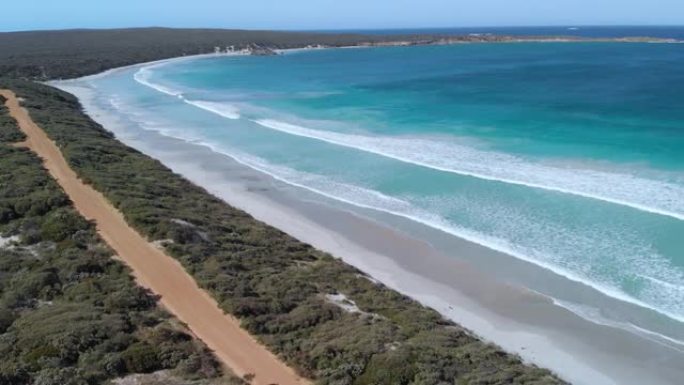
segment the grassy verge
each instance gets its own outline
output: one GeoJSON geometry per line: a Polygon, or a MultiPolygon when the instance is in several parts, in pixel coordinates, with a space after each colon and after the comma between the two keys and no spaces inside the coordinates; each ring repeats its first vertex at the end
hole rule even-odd
{"type": "Polygon", "coordinates": [[[127,268],[112,258],[112,252],[97,235],[93,226],[77,213],[62,190],[42,166],[40,159],[28,150],[14,147],[11,143],[24,138],[3,104],[0,110],[0,384],[80,385],[105,383],[112,379],[136,373],[147,373],[165,370],[163,377],[175,383],[214,384],[237,384],[241,382],[229,375],[223,375],[222,370],[204,345],[192,338],[180,323],[158,307],[156,299],[146,291],[135,284],[127,268]]]}

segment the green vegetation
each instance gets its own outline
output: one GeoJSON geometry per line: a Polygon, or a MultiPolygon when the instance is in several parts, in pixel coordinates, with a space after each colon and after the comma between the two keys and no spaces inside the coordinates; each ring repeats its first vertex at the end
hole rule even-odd
{"type": "Polygon", "coordinates": [[[235,46],[236,48],[257,47],[282,48],[296,48],[319,44],[329,46],[342,46],[362,43],[376,43],[401,40],[421,42],[437,38],[425,36],[394,36],[283,32],[208,29],[186,29],[145,28],[141,29],[43,31],[0,33],[0,76],[37,79],[72,78],[96,73],[112,68],[132,64],[180,56],[213,52],[215,47],[235,46]]]}
{"type": "MultiPolygon", "coordinates": [[[[265,52],[269,49],[299,48],[316,45],[331,47],[358,45],[392,45],[439,44],[465,42],[502,42],[519,41],[521,37],[490,35],[433,35],[429,34],[411,35],[374,35],[240,30],[203,29],[134,28],[132,29],[87,30],[37,31],[0,33],[0,76],[38,80],[74,78],[94,74],[117,67],[175,57],[214,52],[216,47],[223,49],[232,45],[235,49],[250,48],[265,52]]],[[[529,37],[521,38],[535,41],[544,40],[555,40],[556,36],[529,37]]],[[[567,37],[570,40],[597,40],[567,37]]],[[[643,41],[660,41],[646,38],[643,41]]]]}
{"type": "MultiPolygon", "coordinates": [[[[68,94],[40,84],[6,79],[0,85],[14,90],[22,97],[34,120],[58,143],[69,163],[83,179],[105,194],[124,215],[129,223],[152,240],[163,242],[168,253],[179,260],[203,287],[214,296],[222,307],[239,318],[245,328],[305,376],[316,379],[319,384],[352,385],[487,384],[556,384],[562,382],[548,371],[522,363],[520,359],[478,339],[459,326],[446,320],[437,313],[400,294],[370,280],[357,270],[330,256],[314,249],[228,205],[174,173],[160,163],[124,145],[83,113],[77,99],[68,94]],[[364,313],[348,313],[327,299],[326,295],[342,293],[357,305],[364,313]]],[[[88,233],[86,223],[55,218],[70,211],[61,209],[45,215],[43,220],[28,232],[59,247],[77,242],[54,226],[68,222],[73,234],[88,233]]],[[[160,345],[139,337],[120,351],[122,367],[145,371],[160,368],[151,350],[160,345]]],[[[34,278],[21,280],[21,287],[47,300],[61,275],[43,264],[34,278]]],[[[131,294],[121,299],[112,294],[110,300],[101,302],[147,314],[150,304],[131,294]]],[[[58,353],[50,348],[18,354],[11,351],[9,356],[51,357],[41,362],[51,362],[58,353]]],[[[99,288],[99,286],[77,286],[75,298],[100,296],[99,288]]],[[[85,274],[103,274],[86,264],[81,269],[70,267],[85,274]]],[[[4,160],[3,173],[15,167],[16,160],[4,160]]],[[[94,305],[85,298],[81,308],[84,313],[94,305]]],[[[116,319],[105,318],[98,321],[116,323],[116,319]]],[[[106,264],[103,253],[100,264],[106,264]]]]}
{"type": "Polygon", "coordinates": [[[39,159],[28,150],[13,147],[9,143],[23,138],[7,118],[4,108],[0,113],[0,193],[0,385],[81,385],[98,384],[133,373],[147,373],[165,369],[169,378],[180,384],[241,384],[235,377],[225,376],[209,350],[200,342],[193,339],[179,322],[157,307],[155,297],[135,284],[127,268],[112,258],[112,252],[97,235],[93,226],[74,210],[65,194],[42,167],[39,159]]]}
{"type": "Polygon", "coordinates": [[[5,98],[0,94],[0,142],[17,142],[21,141],[25,139],[25,135],[20,131],[16,121],[11,117],[9,116],[7,108],[5,106],[5,98]]]}

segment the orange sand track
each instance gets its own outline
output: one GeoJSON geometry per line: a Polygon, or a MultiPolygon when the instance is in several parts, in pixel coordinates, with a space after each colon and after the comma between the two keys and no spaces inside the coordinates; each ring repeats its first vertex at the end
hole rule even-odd
{"type": "Polygon", "coordinates": [[[62,187],[73,202],[77,210],[87,219],[95,221],[99,234],[115,251],[118,255],[133,271],[138,283],[160,296],[162,305],[188,326],[191,331],[212,349],[217,357],[238,375],[255,374],[252,384],[259,385],[277,384],[282,385],[310,384],[308,380],[301,378],[297,374],[240,327],[238,320],[222,311],[215,300],[199,287],[194,280],[176,260],[161,251],[128,225],[123,216],[102,194],[82,182],[67,163],[58,147],[30,117],[27,111],[22,107],[12,91],[0,89],[0,94],[7,98],[6,106],[28,138],[23,144],[41,157],[45,166],[62,187]]]}

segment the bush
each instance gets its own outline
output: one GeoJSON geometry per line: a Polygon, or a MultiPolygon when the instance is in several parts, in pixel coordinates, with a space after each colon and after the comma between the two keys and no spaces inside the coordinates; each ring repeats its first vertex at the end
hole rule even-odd
{"type": "Polygon", "coordinates": [[[53,368],[47,369],[40,371],[34,380],[33,385],[90,385],[82,371],[71,368],[53,368]]]}
{"type": "Polygon", "coordinates": [[[9,111],[4,105],[6,99],[0,95],[0,142],[8,142],[8,143],[21,141],[25,139],[25,135],[20,131],[19,127],[14,119],[9,116],[9,111]]]}
{"type": "Polygon", "coordinates": [[[354,383],[356,385],[406,385],[412,382],[416,374],[416,370],[415,366],[416,358],[404,351],[391,351],[382,354],[374,355],[369,362],[363,373],[354,383]]]}
{"type": "Polygon", "coordinates": [[[90,224],[82,218],[71,211],[62,210],[58,210],[47,215],[41,227],[42,239],[49,240],[55,242],[60,242],[75,234],[76,232],[88,229],[90,224]]]}
{"type": "Polygon", "coordinates": [[[121,356],[128,372],[133,373],[149,373],[163,368],[159,358],[157,350],[153,346],[142,343],[138,343],[133,345],[123,352],[121,356]]]}
{"type": "Polygon", "coordinates": [[[29,152],[0,143],[0,207],[3,211],[0,234],[18,235],[21,243],[12,249],[0,248],[0,384],[96,384],[137,371],[147,372],[161,368],[176,369],[178,375],[202,379],[221,375],[220,366],[214,361],[202,358],[207,354],[205,348],[173,323],[167,314],[157,307],[155,298],[143,288],[136,286],[127,268],[110,258],[111,252],[98,237],[94,228],[71,208],[64,194],[41,166],[40,160],[29,152]],[[191,375],[181,368],[196,365],[199,356],[200,371],[191,375]]]}
{"type": "Polygon", "coordinates": [[[4,334],[12,324],[17,317],[17,314],[12,310],[7,308],[1,307],[3,305],[0,305],[0,334],[4,334]]]}

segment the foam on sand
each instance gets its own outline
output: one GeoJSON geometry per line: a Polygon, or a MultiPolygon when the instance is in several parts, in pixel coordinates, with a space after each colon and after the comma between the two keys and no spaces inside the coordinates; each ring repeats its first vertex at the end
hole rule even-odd
{"type": "MultiPolygon", "coordinates": [[[[407,201],[386,195],[378,191],[332,180],[324,176],[299,171],[283,166],[271,164],[265,160],[242,152],[238,150],[221,147],[203,141],[201,144],[230,157],[240,163],[270,176],[279,181],[308,190],[323,196],[358,207],[384,212],[416,222],[531,263],[553,272],[566,278],[593,288],[613,298],[658,312],[680,322],[684,322],[684,318],[679,312],[676,299],[682,288],[678,287],[665,291],[671,294],[663,301],[659,301],[660,306],[655,306],[624,292],[615,284],[603,277],[595,276],[588,277],[584,272],[564,266],[563,257],[543,251],[520,247],[505,239],[469,229],[447,220],[433,213],[420,208],[407,201]]],[[[643,271],[655,270],[656,273],[662,273],[663,269],[657,262],[661,259],[653,259],[654,266],[643,266],[642,270],[637,262],[634,268],[643,271]]]]}
{"type": "Polygon", "coordinates": [[[645,329],[627,322],[620,322],[610,319],[603,315],[601,309],[595,308],[588,306],[559,300],[555,298],[551,298],[554,304],[572,312],[591,322],[620,329],[637,334],[647,339],[680,352],[684,352],[684,341],[679,340],[650,330],[645,329]]]}

